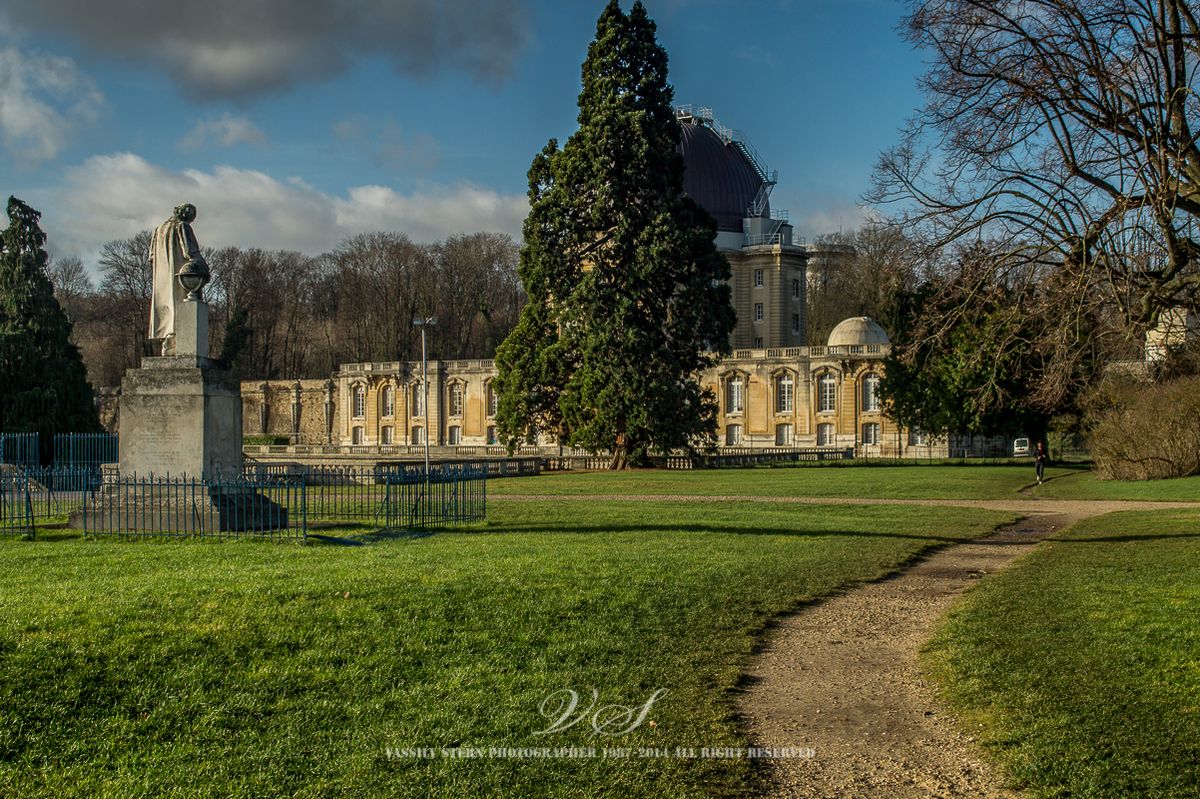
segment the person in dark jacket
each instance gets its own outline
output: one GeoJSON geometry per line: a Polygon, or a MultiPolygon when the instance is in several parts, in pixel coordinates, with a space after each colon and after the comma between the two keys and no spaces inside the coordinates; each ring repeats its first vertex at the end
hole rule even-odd
{"type": "Polygon", "coordinates": [[[1048,460],[1048,456],[1044,442],[1040,441],[1037,444],[1035,454],[1035,462],[1037,482],[1039,485],[1043,483],[1044,470],[1048,460]]]}

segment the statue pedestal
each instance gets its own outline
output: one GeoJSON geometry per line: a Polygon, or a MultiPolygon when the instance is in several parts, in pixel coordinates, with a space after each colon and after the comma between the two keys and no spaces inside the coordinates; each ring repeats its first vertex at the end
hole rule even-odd
{"type": "Polygon", "coordinates": [[[242,482],[242,405],[239,381],[208,358],[207,304],[187,301],[176,309],[175,356],[144,358],[141,368],[128,370],[122,384],[118,473],[106,475],[105,484],[90,507],[72,516],[71,525],[92,532],[160,532],[183,535],[204,535],[226,531],[280,530],[288,527],[288,510],[242,482]]]}
{"type": "MultiPolygon", "coordinates": [[[[122,477],[190,477],[216,483],[235,481],[240,477],[242,465],[242,407],[239,383],[226,371],[219,369],[206,357],[181,354],[172,357],[144,357],[141,369],[127,371],[122,384],[120,431],[119,467],[122,477]]],[[[181,336],[176,346],[185,343],[181,336]]]]}

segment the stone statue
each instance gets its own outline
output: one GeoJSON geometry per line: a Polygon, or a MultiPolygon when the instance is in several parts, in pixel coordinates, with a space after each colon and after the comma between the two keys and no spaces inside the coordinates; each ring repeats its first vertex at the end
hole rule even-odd
{"type": "Polygon", "coordinates": [[[175,207],[173,216],[158,226],[153,233],[150,252],[150,261],[153,279],[153,293],[150,312],[149,339],[161,342],[163,355],[172,354],[174,347],[176,307],[189,298],[189,293],[177,278],[181,270],[202,275],[207,281],[208,267],[202,255],[191,227],[196,215],[196,207],[189,203],[175,207]]]}

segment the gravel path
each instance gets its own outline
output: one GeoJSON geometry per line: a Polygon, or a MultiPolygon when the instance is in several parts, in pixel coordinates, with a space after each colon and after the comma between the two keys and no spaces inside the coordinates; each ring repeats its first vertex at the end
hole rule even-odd
{"type": "Polygon", "coordinates": [[[918,651],[931,636],[935,622],[967,587],[1031,550],[1039,539],[1079,517],[1051,513],[1028,518],[977,541],[945,548],[893,577],[856,588],[819,603],[783,620],[753,663],[739,704],[750,739],[755,745],[812,747],[817,752],[813,760],[771,760],[772,797],[1015,797],[981,759],[972,739],[943,713],[918,667],[918,651]]]}
{"type": "Polygon", "coordinates": [[[1114,501],[998,500],[934,500],[717,496],[635,495],[509,496],[503,499],[609,500],[873,505],[898,504],[984,508],[1021,514],[1024,518],[981,539],[941,549],[894,576],[857,587],[814,604],[779,621],[749,669],[738,704],[749,739],[756,746],[813,748],[814,758],[770,760],[772,797],[884,797],[891,799],[946,797],[1020,797],[1019,793],[1003,786],[997,774],[982,760],[973,738],[942,710],[918,666],[918,653],[931,636],[936,622],[967,587],[1029,552],[1041,538],[1084,518],[1122,510],[1200,507],[1199,503],[1114,501]]]}

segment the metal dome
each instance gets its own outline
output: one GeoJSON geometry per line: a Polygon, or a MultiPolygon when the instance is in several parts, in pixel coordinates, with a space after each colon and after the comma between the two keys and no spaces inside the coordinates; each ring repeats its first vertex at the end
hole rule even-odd
{"type": "Polygon", "coordinates": [[[867,316],[849,318],[837,324],[830,333],[827,344],[831,347],[838,346],[884,345],[890,343],[888,336],[881,326],[867,316]]]}
{"type": "MultiPolygon", "coordinates": [[[[742,222],[764,182],[755,167],[736,144],[725,142],[714,130],[703,124],[681,120],[682,135],[679,149],[685,161],[684,192],[716,219],[719,230],[741,233],[744,228],[742,222]]],[[[761,216],[770,217],[769,203],[765,203],[761,216]]]]}

